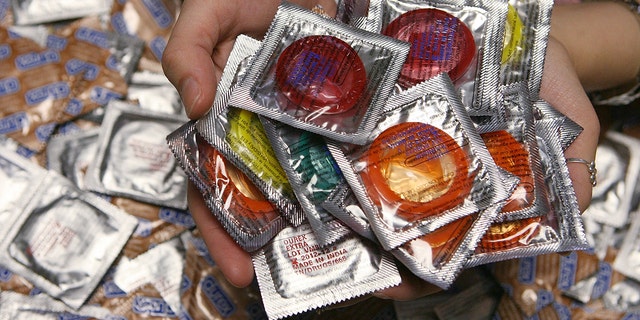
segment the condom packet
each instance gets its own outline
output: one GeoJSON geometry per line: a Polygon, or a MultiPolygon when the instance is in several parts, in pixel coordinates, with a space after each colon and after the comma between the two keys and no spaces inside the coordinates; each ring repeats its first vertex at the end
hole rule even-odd
{"type": "Polygon", "coordinates": [[[113,0],[92,0],[88,1],[60,0],[11,0],[11,7],[13,10],[13,15],[16,25],[31,25],[55,22],[65,20],[80,18],[90,15],[99,15],[109,12],[113,0]]]}
{"type": "Polygon", "coordinates": [[[502,50],[496,45],[503,42],[505,21],[508,9],[507,1],[482,0],[478,1],[457,1],[377,0],[369,3],[380,3],[378,22],[368,30],[376,32],[411,43],[412,47],[400,73],[394,92],[404,90],[436,75],[441,72],[447,73],[461,92],[463,103],[472,115],[492,115],[495,111],[491,108],[496,105],[500,79],[499,75],[502,50]]]}
{"type": "Polygon", "coordinates": [[[115,269],[113,276],[113,284],[128,294],[133,292],[140,287],[146,284],[150,284],[158,290],[159,294],[177,316],[182,317],[183,310],[185,309],[181,302],[181,288],[184,270],[186,264],[184,243],[180,237],[175,237],[165,242],[161,243],[132,259],[125,259],[121,260],[115,269]]]}
{"type": "Polygon", "coordinates": [[[252,254],[255,272],[266,313],[270,319],[278,319],[358,297],[379,290],[398,285],[401,280],[396,266],[391,256],[379,246],[355,234],[343,238],[324,248],[320,247],[310,225],[304,223],[297,227],[290,226],[281,231],[267,246],[252,254]]]}
{"type": "Polygon", "coordinates": [[[42,316],[47,313],[51,318],[68,319],[77,317],[80,318],[106,319],[110,315],[107,309],[97,306],[89,305],[83,306],[76,310],[71,308],[63,303],[52,298],[44,294],[32,295],[25,295],[10,291],[0,291],[0,318],[5,319],[49,319],[42,316]]]}
{"type": "Polygon", "coordinates": [[[55,29],[47,40],[47,46],[60,54],[60,63],[64,66],[65,74],[73,79],[72,94],[66,102],[64,112],[58,121],[63,122],[67,121],[96,109],[107,105],[109,101],[122,99],[126,97],[128,89],[128,84],[140,58],[143,43],[139,39],[129,36],[107,31],[99,17],[90,16],[55,29]]]}
{"type": "MultiPolygon", "coordinates": [[[[0,237],[6,235],[11,227],[10,223],[16,211],[25,206],[30,199],[30,188],[39,183],[46,175],[42,168],[33,163],[28,159],[17,153],[17,144],[11,144],[7,141],[0,140],[0,179],[3,183],[0,186],[0,221],[7,222],[0,225],[0,237]]],[[[4,267],[0,266],[0,292],[5,291],[10,291],[22,294],[28,295],[36,290],[33,284],[21,276],[12,272],[4,267]]]]}
{"type": "Polygon", "coordinates": [[[462,217],[420,237],[408,241],[389,251],[414,274],[424,280],[446,290],[451,287],[464,267],[466,262],[482,236],[502,207],[504,202],[500,202],[476,213],[462,217]]]}
{"type": "Polygon", "coordinates": [[[392,103],[388,105],[383,118],[368,139],[369,143],[363,146],[329,143],[329,147],[335,159],[362,206],[376,235],[384,248],[389,249],[434,231],[438,228],[465,216],[476,213],[508,198],[509,194],[498,169],[477,132],[450,79],[446,74],[441,74],[394,97],[392,103]],[[419,184],[420,176],[425,179],[419,184]]]}
{"type": "Polygon", "coordinates": [[[324,208],[322,204],[338,185],[344,182],[344,178],[327,147],[323,137],[261,116],[263,126],[278,160],[287,175],[288,179],[305,215],[307,221],[313,230],[320,246],[325,247],[351,232],[348,227],[324,208]]]}
{"type": "Polygon", "coordinates": [[[532,256],[549,253],[577,250],[584,250],[590,247],[584,230],[584,226],[562,148],[560,131],[563,124],[563,119],[554,118],[550,119],[536,119],[535,125],[542,166],[549,197],[550,210],[542,216],[493,224],[482,238],[474,253],[467,263],[467,267],[509,259],[532,256]]]}
{"type": "Polygon", "coordinates": [[[186,189],[187,178],[177,163],[166,143],[166,136],[187,120],[173,115],[148,111],[123,101],[113,100],[107,105],[98,140],[98,148],[95,159],[88,167],[84,183],[89,190],[103,194],[129,198],[161,206],[182,209],[187,209],[186,189]]]}
{"type": "Polygon", "coordinates": [[[144,41],[144,49],[138,65],[138,70],[149,71],[157,73],[162,73],[161,59],[176,20],[180,12],[182,1],[178,0],[161,0],[157,1],[139,0],[129,0],[125,1],[114,1],[110,11],[109,25],[112,30],[120,34],[134,36],[144,41]]]}
{"type": "Polygon", "coordinates": [[[499,222],[511,220],[517,220],[544,215],[549,211],[547,188],[543,174],[540,154],[537,142],[533,112],[533,104],[529,97],[526,81],[505,86],[501,89],[503,110],[489,119],[475,124],[479,132],[496,164],[519,178],[518,185],[511,195],[494,221],[499,222]]]}
{"type": "Polygon", "coordinates": [[[0,81],[0,128],[0,133],[14,140],[23,146],[36,152],[42,151],[49,139],[64,108],[65,99],[71,94],[71,81],[64,73],[63,67],[59,62],[61,58],[57,52],[41,46],[34,41],[0,27],[0,34],[4,34],[0,43],[0,73],[2,77],[0,81]]]}
{"type": "Polygon", "coordinates": [[[34,186],[37,186],[44,179],[46,172],[40,167],[19,154],[15,150],[4,145],[0,145],[0,179],[3,183],[0,186],[0,220],[6,222],[0,225],[0,238],[8,232],[11,226],[10,222],[17,211],[24,207],[34,186]]]}
{"type": "Polygon", "coordinates": [[[125,260],[120,263],[113,274],[112,283],[126,293],[131,294],[146,284],[151,284],[178,318],[183,319],[193,319],[210,318],[214,315],[228,319],[238,319],[245,313],[237,308],[250,301],[260,302],[256,293],[243,299],[242,295],[251,294],[252,290],[235,288],[223,279],[223,276],[216,267],[202,261],[193,247],[193,241],[202,240],[195,238],[190,232],[186,232],[180,236],[158,245],[142,255],[132,260],[125,260]],[[203,309],[191,307],[195,301],[203,309]]]}
{"type": "Polygon", "coordinates": [[[551,26],[551,14],[554,2],[550,0],[509,0],[509,11],[507,17],[504,46],[502,51],[501,84],[508,84],[525,81],[528,83],[528,87],[532,100],[538,100],[549,34],[551,26]]]}
{"type": "MultiPolygon", "coordinates": [[[[612,310],[619,309],[629,302],[636,304],[628,299],[623,292],[622,286],[631,282],[636,282],[632,279],[626,278],[624,275],[616,271],[611,265],[611,258],[606,256],[607,260],[598,260],[598,270],[587,275],[588,276],[575,282],[570,288],[562,291],[563,295],[571,298],[585,304],[599,300],[604,300],[605,304],[611,304],[612,310]],[[613,304],[611,299],[616,300],[613,304]]],[[[637,283],[633,286],[637,287],[637,283]]]]}
{"type": "Polygon", "coordinates": [[[73,308],[79,308],[95,288],[104,274],[117,257],[137,225],[137,220],[93,193],[80,190],[69,180],[52,171],[46,171],[46,177],[37,185],[31,186],[30,199],[27,205],[17,210],[8,222],[11,226],[0,244],[0,256],[1,264],[11,271],[24,277],[40,289],[53,297],[61,300],[73,308]]]}
{"type": "Polygon", "coordinates": [[[263,246],[281,230],[286,224],[285,220],[280,214],[275,205],[268,201],[250,180],[197,132],[194,121],[190,121],[183,125],[168,136],[167,141],[174,155],[189,178],[202,194],[205,202],[212,213],[231,237],[244,249],[249,252],[254,251],[263,246]]]}
{"type": "Polygon", "coordinates": [[[238,79],[243,78],[251,64],[252,57],[260,46],[260,42],[245,35],[241,35],[237,38],[218,85],[212,109],[203,117],[196,121],[197,130],[223,157],[237,168],[257,187],[267,200],[274,204],[286,221],[294,225],[299,225],[306,218],[284,170],[279,162],[263,127],[258,114],[228,105],[230,96],[235,90],[238,79]]]}
{"type": "MultiPolygon", "coordinates": [[[[158,206],[127,198],[102,196],[103,198],[119,208],[137,218],[138,222],[137,227],[123,249],[122,255],[132,258],[146,251],[155,245],[173,237],[188,229],[195,228],[195,223],[188,211],[158,206]]],[[[53,136],[47,146],[47,154],[48,168],[65,176],[81,189],[86,190],[84,183],[85,174],[89,165],[95,158],[98,147],[99,128],[94,128],[89,130],[53,136]]]]}
{"type": "MultiPolygon", "coordinates": [[[[161,295],[152,283],[146,283],[137,288],[133,292],[127,293],[114,284],[113,276],[109,274],[103,278],[103,281],[87,304],[102,306],[110,311],[110,315],[105,319],[135,319],[158,318],[162,319],[177,318],[179,314],[183,319],[190,319],[180,310],[174,311],[161,295]]],[[[110,273],[115,273],[116,268],[111,268],[110,273]]]]}
{"type": "Polygon", "coordinates": [[[295,127],[340,141],[362,145],[368,133],[376,124],[409,49],[409,44],[347,25],[330,18],[301,8],[284,1],[279,7],[275,17],[247,72],[231,95],[230,105],[248,110],[295,127]]]}
{"type": "Polygon", "coordinates": [[[57,172],[71,180],[77,186],[81,189],[87,190],[84,184],[84,178],[89,165],[95,158],[98,147],[98,140],[100,128],[96,127],[91,129],[75,133],[56,135],[52,136],[46,148],[47,168],[57,172]]]}
{"type": "Polygon", "coordinates": [[[613,264],[614,269],[615,269],[629,277],[639,281],[640,275],[636,255],[638,251],[637,247],[640,237],[640,222],[637,223],[638,211],[633,211],[630,216],[634,218],[630,220],[630,227],[623,239],[622,243],[621,243],[619,252],[613,264]]]}
{"type": "Polygon", "coordinates": [[[591,204],[582,215],[586,219],[592,219],[597,222],[619,228],[628,223],[630,212],[634,210],[633,205],[633,197],[638,181],[638,172],[640,172],[640,141],[630,136],[610,129],[599,142],[596,154],[595,163],[598,169],[597,184],[593,189],[591,204]]]}
{"type": "Polygon", "coordinates": [[[178,115],[186,118],[187,116],[179,94],[176,88],[170,83],[165,75],[143,71],[137,71],[132,76],[127,93],[126,100],[139,105],[141,108],[178,115]]]}

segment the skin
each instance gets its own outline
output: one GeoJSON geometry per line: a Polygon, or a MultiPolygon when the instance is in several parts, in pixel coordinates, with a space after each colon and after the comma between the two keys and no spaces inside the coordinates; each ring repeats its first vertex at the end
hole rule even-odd
{"type": "MultiPolygon", "coordinates": [[[[540,96],[585,129],[566,152],[566,156],[594,160],[600,130],[598,118],[585,91],[607,88],[632,81],[640,68],[640,29],[633,14],[617,3],[592,8],[587,5],[561,6],[554,8],[551,33],[548,45],[540,96]],[[604,9],[612,15],[595,14],[604,9]],[[605,45],[592,46],[605,40],[605,45]]],[[[277,9],[279,1],[221,0],[184,0],[181,12],[163,56],[163,69],[168,78],[180,92],[187,113],[192,120],[201,117],[209,110],[215,95],[215,89],[236,36],[240,34],[246,34],[260,39],[268,27],[277,9]]],[[[209,211],[197,189],[191,185],[188,194],[190,210],[214,259],[229,281],[235,286],[242,287],[248,286],[253,280],[254,274],[250,256],[235,243],[209,211]]],[[[439,291],[436,287],[403,270],[401,285],[375,293],[378,297],[399,300],[408,300],[439,291]]],[[[568,163],[581,211],[585,210],[591,199],[591,188],[588,172],[583,164],[568,163]]],[[[329,15],[335,14],[335,1],[291,1],[308,8],[320,3],[329,15]]]]}

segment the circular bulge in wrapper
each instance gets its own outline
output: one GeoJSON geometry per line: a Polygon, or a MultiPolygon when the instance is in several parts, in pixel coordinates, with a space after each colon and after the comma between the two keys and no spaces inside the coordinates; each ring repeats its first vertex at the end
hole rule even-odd
{"type": "Polygon", "coordinates": [[[489,152],[497,165],[518,177],[520,181],[500,212],[512,212],[530,207],[533,203],[535,198],[534,189],[534,180],[533,175],[529,161],[529,154],[523,143],[518,142],[509,132],[502,130],[491,132],[480,134],[489,152]]]}
{"type": "Polygon", "coordinates": [[[385,35],[407,42],[411,44],[410,51],[399,76],[398,83],[405,88],[411,87],[423,81],[431,78],[441,73],[447,73],[454,82],[462,76],[469,67],[476,53],[475,40],[471,31],[466,24],[456,17],[442,10],[431,8],[427,8],[409,11],[399,16],[386,26],[382,32],[385,35]]]}
{"type": "Polygon", "coordinates": [[[220,152],[211,146],[202,138],[198,137],[198,141],[199,151],[201,155],[199,165],[207,174],[215,185],[215,188],[221,193],[220,197],[223,201],[227,210],[242,217],[258,220],[264,219],[270,221],[276,219],[279,215],[276,208],[270,203],[247,176],[224,158],[220,152]]]}
{"type": "Polygon", "coordinates": [[[473,182],[473,176],[469,174],[469,165],[466,151],[450,136],[442,130],[428,124],[417,122],[406,122],[388,128],[375,139],[367,151],[364,158],[367,163],[367,169],[362,172],[362,176],[371,198],[379,207],[395,209],[397,215],[410,222],[433,216],[460,205],[469,193],[473,182]]]}
{"type": "Polygon", "coordinates": [[[310,189],[315,200],[320,201],[324,201],[335,188],[337,187],[341,180],[341,171],[323,140],[318,136],[304,130],[297,141],[300,146],[300,162],[296,170],[303,176],[303,180],[308,183],[308,189],[310,189]]]}
{"type": "Polygon", "coordinates": [[[337,114],[345,112],[353,108],[365,91],[367,83],[365,66],[355,50],[348,43],[334,36],[322,35],[304,37],[293,42],[281,53],[277,61],[275,75],[278,93],[294,105],[310,112],[316,112],[326,114],[337,114]]]}
{"type": "Polygon", "coordinates": [[[496,223],[492,224],[485,233],[478,245],[477,251],[484,252],[489,252],[502,251],[520,246],[527,245],[531,240],[539,231],[541,227],[540,223],[543,217],[534,217],[532,218],[496,223]]]}

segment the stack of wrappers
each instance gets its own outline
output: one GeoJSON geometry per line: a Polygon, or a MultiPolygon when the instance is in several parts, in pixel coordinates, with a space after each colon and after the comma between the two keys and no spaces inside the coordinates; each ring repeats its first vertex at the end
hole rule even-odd
{"type": "Polygon", "coordinates": [[[120,0],[48,1],[0,0],[0,222],[0,319],[330,319],[334,318],[393,319],[451,318],[473,310],[476,317],[521,318],[586,314],[595,310],[614,319],[635,316],[631,288],[639,287],[633,259],[639,225],[628,226],[637,203],[634,192],[640,158],[637,141],[612,132],[599,148],[598,169],[616,171],[594,189],[594,204],[582,218],[563,153],[583,129],[539,97],[553,2],[544,0],[495,1],[339,0],[336,18],[329,18],[319,6],[310,11],[283,1],[262,41],[238,35],[217,87],[215,101],[207,115],[197,120],[188,120],[177,92],[162,73],[160,60],[183,2],[179,0],[120,0]],[[247,288],[232,287],[210,256],[203,237],[187,209],[187,183],[195,184],[212,214],[236,242],[252,256],[257,281],[247,288]],[[401,284],[401,271],[446,290],[441,293],[402,303],[370,298],[351,307],[330,309],[336,304],[401,284]]]}
{"type": "Polygon", "coordinates": [[[209,209],[236,242],[250,253],[267,315],[274,320],[339,302],[398,285],[401,281],[399,266],[432,284],[447,290],[463,269],[498,261],[589,248],[563,152],[583,129],[538,97],[553,3],[542,1],[391,1],[362,1],[342,1],[336,19],[283,2],[263,40],[259,41],[242,35],[237,38],[216,91],[215,102],[206,117],[186,123],[168,137],[169,146],[194,185],[200,190],[209,209]]]}

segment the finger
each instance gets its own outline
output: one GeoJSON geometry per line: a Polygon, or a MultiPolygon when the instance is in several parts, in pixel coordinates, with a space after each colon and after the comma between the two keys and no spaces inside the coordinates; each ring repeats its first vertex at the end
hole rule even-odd
{"type": "MultiPolygon", "coordinates": [[[[600,126],[597,115],[590,100],[584,90],[574,69],[571,61],[563,46],[551,37],[548,44],[540,95],[544,99],[558,110],[582,127],[583,131],[565,152],[565,158],[580,158],[590,161],[594,161],[600,130],[600,126]]],[[[591,200],[592,192],[592,185],[590,181],[590,174],[585,165],[578,163],[568,163],[570,174],[581,212],[587,208],[591,200]]]]}
{"type": "Polygon", "coordinates": [[[200,193],[194,185],[189,183],[188,195],[189,201],[189,208],[198,228],[199,229],[213,259],[227,279],[233,285],[239,287],[245,287],[251,284],[254,274],[250,255],[239,246],[229,235],[223,228],[215,217],[211,213],[204,202],[200,193]]]}
{"type": "Polygon", "coordinates": [[[211,58],[212,53],[218,41],[220,27],[216,19],[211,14],[215,8],[214,1],[186,0],[183,4],[178,18],[173,28],[172,33],[163,54],[162,60],[163,70],[168,79],[176,87],[182,98],[187,113],[191,118],[196,118],[203,114],[211,106],[215,94],[215,90],[204,90],[204,88],[214,88],[217,81],[214,64],[211,58]]]}
{"type": "Polygon", "coordinates": [[[234,40],[237,35],[242,33],[259,38],[263,36],[274,16],[279,4],[279,0],[256,1],[185,0],[182,6],[181,11],[164,52],[162,61],[165,74],[178,90],[183,100],[187,114],[193,119],[198,118],[205,114],[212,105],[216,90],[216,86],[223,70],[234,40]]]}

